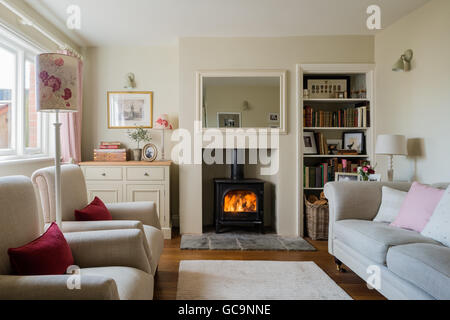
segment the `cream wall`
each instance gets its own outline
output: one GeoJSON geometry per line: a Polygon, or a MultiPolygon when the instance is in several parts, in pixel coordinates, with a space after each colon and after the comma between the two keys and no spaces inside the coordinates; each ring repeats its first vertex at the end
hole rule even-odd
{"type": "MultiPolygon", "coordinates": [[[[395,157],[395,180],[416,180],[427,183],[443,181],[450,181],[450,171],[447,166],[450,158],[449,138],[450,128],[450,0],[434,0],[408,15],[377,35],[375,39],[375,57],[377,68],[377,84],[376,88],[377,104],[377,121],[376,134],[405,134],[409,140],[409,151],[412,157],[395,157]],[[413,49],[415,55],[411,72],[391,72],[392,66],[404,51],[409,48],[413,49]]],[[[385,172],[387,165],[387,158],[378,156],[379,171],[385,172]]]]}
{"type": "MultiPolygon", "coordinates": [[[[86,53],[85,70],[83,119],[82,142],[82,156],[84,161],[93,159],[93,150],[98,147],[101,141],[120,141],[128,148],[136,148],[135,144],[130,141],[127,135],[127,130],[115,129],[108,129],[107,114],[107,91],[130,91],[124,88],[126,74],[130,72],[134,73],[136,77],[137,91],[154,91],[154,107],[153,111],[154,121],[159,114],[167,113],[175,128],[178,126],[178,50],[177,46],[169,47],[154,47],[96,47],[88,48],[86,53]]],[[[171,181],[171,211],[176,217],[178,210],[178,168],[175,164],[172,168],[171,181]]],[[[161,143],[161,130],[150,130],[153,138],[152,142],[160,149],[161,143]]],[[[170,134],[166,131],[165,142],[165,149],[166,159],[170,159],[171,149],[170,134]]]]}
{"type": "MultiPolygon", "coordinates": [[[[277,185],[275,194],[276,208],[278,215],[276,222],[276,228],[279,234],[286,235],[299,235],[299,225],[297,207],[297,181],[296,177],[297,157],[295,153],[297,142],[296,122],[295,73],[295,67],[297,63],[374,63],[374,39],[370,36],[326,36],[322,37],[251,38],[181,38],[179,44],[180,74],[180,127],[193,131],[196,107],[196,97],[195,72],[199,70],[218,69],[288,69],[287,88],[287,118],[288,134],[280,137],[280,151],[274,150],[272,154],[280,153],[280,170],[276,179],[277,185]]],[[[202,233],[202,211],[198,208],[202,201],[202,169],[202,165],[180,165],[180,225],[182,233],[202,233]]]]}

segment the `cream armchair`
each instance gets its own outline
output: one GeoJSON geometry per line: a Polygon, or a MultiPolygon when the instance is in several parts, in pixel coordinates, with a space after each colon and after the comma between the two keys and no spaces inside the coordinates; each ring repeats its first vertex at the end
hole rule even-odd
{"type": "MultiPolygon", "coordinates": [[[[141,202],[106,204],[106,205],[112,216],[113,221],[95,221],[83,222],[75,221],[74,210],[83,208],[88,205],[88,198],[85,180],[81,169],[75,165],[65,165],[61,168],[62,225],[62,229],[64,233],[88,231],[108,230],[137,228],[142,230],[145,235],[144,247],[146,248],[152,270],[152,274],[155,275],[164,243],[164,239],[154,202],[141,202]]],[[[55,188],[54,181],[55,167],[48,167],[36,171],[32,176],[32,180],[39,192],[45,223],[49,223],[55,220],[56,214],[55,205],[56,205],[54,192],[55,188]]]]}
{"type": "Polygon", "coordinates": [[[33,185],[28,177],[12,177],[0,178],[0,299],[61,299],[65,300],[88,299],[153,299],[153,292],[154,280],[143,240],[144,236],[141,230],[135,229],[83,232],[69,233],[65,235],[73,253],[75,264],[80,267],[80,280],[81,288],[69,290],[67,284],[70,275],[32,276],[19,276],[11,275],[12,272],[7,249],[21,246],[37,238],[42,230],[40,223],[37,201],[33,185]]]}

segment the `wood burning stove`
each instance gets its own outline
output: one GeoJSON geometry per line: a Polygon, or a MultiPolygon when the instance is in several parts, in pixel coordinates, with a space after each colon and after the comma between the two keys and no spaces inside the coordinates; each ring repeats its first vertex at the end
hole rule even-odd
{"type": "Polygon", "coordinates": [[[244,165],[238,163],[238,151],[234,149],[233,156],[233,163],[231,169],[231,179],[214,179],[215,195],[215,214],[216,232],[219,233],[222,226],[254,226],[258,227],[260,232],[264,233],[264,181],[257,179],[244,179],[244,165]]]}

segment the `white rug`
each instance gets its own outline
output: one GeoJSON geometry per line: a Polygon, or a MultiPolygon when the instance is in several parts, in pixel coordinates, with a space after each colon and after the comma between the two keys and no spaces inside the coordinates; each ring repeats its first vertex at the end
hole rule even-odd
{"type": "Polygon", "coordinates": [[[177,300],[351,300],[350,296],[343,290],[321,269],[313,262],[288,262],[266,261],[221,261],[217,260],[205,261],[192,261],[186,260],[180,262],[177,295],[177,300]]]}

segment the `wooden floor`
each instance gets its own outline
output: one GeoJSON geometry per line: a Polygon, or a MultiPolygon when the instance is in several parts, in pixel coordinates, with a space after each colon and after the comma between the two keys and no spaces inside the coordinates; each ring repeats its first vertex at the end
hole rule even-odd
{"type": "Polygon", "coordinates": [[[174,300],[176,297],[179,263],[182,260],[262,260],[285,261],[313,261],[320,267],[344,290],[355,300],[379,300],[385,298],[374,290],[369,290],[366,285],[357,275],[350,271],[343,273],[337,272],[333,257],[327,252],[327,241],[313,241],[306,239],[319,251],[311,252],[266,251],[233,251],[199,250],[179,250],[181,237],[177,234],[173,239],[165,241],[165,247],[161,257],[155,282],[155,300],[174,300]]]}

